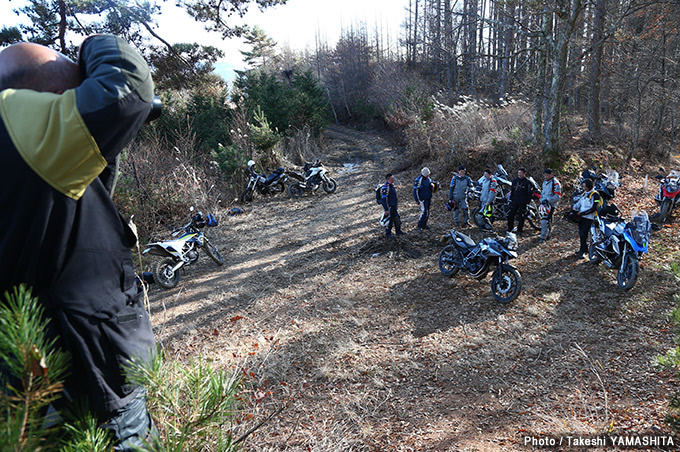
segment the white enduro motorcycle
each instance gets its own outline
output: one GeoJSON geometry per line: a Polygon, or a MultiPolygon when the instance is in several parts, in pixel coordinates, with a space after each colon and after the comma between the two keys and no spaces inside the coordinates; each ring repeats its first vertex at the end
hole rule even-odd
{"type": "Polygon", "coordinates": [[[156,262],[153,267],[153,280],[165,289],[172,289],[179,283],[179,270],[186,265],[193,264],[199,257],[198,251],[201,247],[211,259],[219,266],[223,265],[224,261],[218,250],[199,229],[206,227],[216,227],[218,223],[212,214],[204,215],[200,212],[191,216],[191,221],[185,225],[173,231],[172,236],[177,238],[169,241],[149,243],[142,253],[160,256],[166,258],[156,262]]]}
{"type": "Polygon", "coordinates": [[[305,172],[304,176],[297,173],[290,173],[291,177],[298,180],[288,186],[288,194],[293,198],[297,198],[301,197],[304,191],[315,191],[321,186],[325,192],[329,194],[333,193],[337,188],[337,184],[335,180],[329,177],[326,167],[317,159],[314,163],[305,162],[304,169],[305,172]]]}

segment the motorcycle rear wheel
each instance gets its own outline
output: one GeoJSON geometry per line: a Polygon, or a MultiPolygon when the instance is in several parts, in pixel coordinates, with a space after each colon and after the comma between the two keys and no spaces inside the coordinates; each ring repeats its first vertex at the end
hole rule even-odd
{"type": "Polygon", "coordinates": [[[253,193],[250,189],[246,188],[241,195],[239,199],[243,203],[245,203],[252,202],[253,198],[253,193]]]}
{"type": "Polygon", "coordinates": [[[521,274],[513,267],[502,263],[500,269],[496,269],[493,273],[491,281],[491,288],[494,298],[501,303],[508,303],[515,299],[519,294],[521,290],[521,274]]]}
{"type": "Polygon", "coordinates": [[[634,254],[628,254],[625,259],[617,275],[618,286],[625,290],[630,290],[635,285],[639,271],[639,262],[638,257],[634,254]]]}
{"type": "Polygon", "coordinates": [[[224,260],[216,247],[206,239],[205,240],[203,247],[207,255],[219,266],[224,265],[224,260]]]}
{"type": "Polygon", "coordinates": [[[456,260],[456,261],[460,260],[460,251],[453,245],[447,245],[441,250],[438,260],[438,265],[441,273],[445,276],[451,277],[458,273],[460,267],[456,265],[452,261],[456,260]]]}
{"type": "Polygon", "coordinates": [[[323,182],[323,189],[326,193],[331,194],[335,192],[337,188],[337,184],[335,180],[331,178],[328,178],[327,180],[323,182]]]}
{"type": "Polygon", "coordinates": [[[270,190],[273,195],[286,192],[285,191],[285,186],[283,182],[282,181],[278,181],[272,186],[270,190]]]}
{"type": "Polygon", "coordinates": [[[288,186],[288,193],[291,198],[300,198],[302,194],[302,190],[298,183],[294,183],[288,186]]]}
{"type": "Polygon", "coordinates": [[[175,271],[172,270],[177,263],[171,258],[167,258],[157,262],[154,266],[153,273],[154,281],[158,283],[162,287],[166,289],[171,289],[177,286],[179,279],[179,269],[175,271]]]}

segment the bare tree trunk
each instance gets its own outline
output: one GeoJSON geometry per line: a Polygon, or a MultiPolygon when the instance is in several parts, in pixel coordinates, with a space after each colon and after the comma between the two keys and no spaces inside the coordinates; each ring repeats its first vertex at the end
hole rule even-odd
{"type": "Polygon", "coordinates": [[[556,30],[557,28],[557,39],[553,46],[554,50],[553,54],[552,75],[549,100],[549,105],[545,121],[544,134],[545,139],[543,151],[551,157],[558,157],[560,145],[560,130],[561,110],[564,103],[563,98],[565,87],[568,54],[570,41],[574,31],[578,17],[581,11],[581,0],[571,0],[569,5],[566,0],[559,0],[558,4],[556,30]]]}
{"type": "Polygon", "coordinates": [[[543,125],[544,105],[546,101],[546,75],[550,48],[549,41],[552,31],[552,13],[549,11],[545,11],[540,18],[542,31],[539,46],[537,65],[536,88],[534,103],[534,111],[532,125],[532,132],[534,143],[543,144],[543,138],[542,129],[543,125]]]}
{"type": "Polygon", "coordinates": [[[597,0],[594,19],[593,28],[591,67],[589,86],[588,123],[589,132],[591,140],[597,143],[601,141],[600,95],[601,93],[601,69],[604,43],[603,40],[604,20],[607,3],[607,0],[597,0]]]}

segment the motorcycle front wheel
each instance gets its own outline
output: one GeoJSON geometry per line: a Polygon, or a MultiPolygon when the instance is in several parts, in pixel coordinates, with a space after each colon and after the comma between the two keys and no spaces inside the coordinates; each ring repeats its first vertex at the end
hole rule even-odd
{"type": "Polygon", "coordinates": [[[457,261],[461,261],[460,256],[460,251],[453,245],[448,245],[443,248],[439,255],[438,264],[440,271],[443,275],[451,277],[455,275],[461,268],[456,264],[457,261]]]}
{"type": "Polygon", "coordinates": [[[626,257],[617,275],[618,286],[625,290],[630,290],[635,285],[639,271],[639,261],[637,255],[631,253],[626,255],[626,257]]]}
{"type": "Polygon", "coordinates": [[[666,222],[670,216],[671,208],[673,204],[673,201],[669,199],[663,199],[665,200],[661,203],[660,210],[658,216],[658,220],[662,223],[666,222]]]}
{"type": "Polygon", "coordinates": [[[491,282],[491,288],[494,298],[501,303],[508,303],[515,299],[519,295],[521,288],[521,277],[518,271],[512,266],[505,264],[501,264],[500,268],[494,271],[491,282]]]}
{"type": "Polygon", "coordinates": [[[480,211],[479,207],[474,207],[470,212],[470,218],[471,216],[473,222],[478,228],[483,229],[484,227],[484,222],[482,217],[480,211]]]}
{"type": "Polygon", "coordinates": [[[326,193],[330,194],[335,192],[337,188],[337,184],[335,180],[331,178],[327,178],[323,183],[323,189],[326,193]]]}
{"type": "Polygon", "coordinates": [[[253,198],[253,191],[248,188],[246,188],[241,195],[239,199],[243,203],[245,203],[252,202],[253,198]]]}
{"type": "Polygon", "coordinates": [[[589,251],[588,255],[590,263],[597,265],[602,261],[601,257],[597,254],[597,251],[594,244],[593,245],[592,241],[589,247],[589,251]]]}
{"type": "Polygon", "coordinates": [[[173,271],[176,263],[172,258],[167,258],[156,263],[153,269],[153,273],[154,281],[158,283],[162,287],[166,289],[171,289],[177,286],[179,279],[179,270],[173,271]]]}
{"type": "Polygon", "coordinates": [[[300,198],[302,194],[302,190],[298,183],[294,183],[288,186],[288,193],[291,198],[300,198]]]}
{"type": "Polygon", "coordinates": [[[203,247],[207,255],[219,266],[224,264],[223,258],[216,247],[206,239],[205,240],[203,247]]]}

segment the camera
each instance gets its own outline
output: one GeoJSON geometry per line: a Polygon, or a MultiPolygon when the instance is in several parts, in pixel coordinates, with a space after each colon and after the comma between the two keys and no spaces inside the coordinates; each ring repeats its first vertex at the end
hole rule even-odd
{"type": "Polygon", "coordinates": [[[159,118],[161,114],[162,108],[162,104],[161,99],[157,96],[155,94],[152,103],[151,110],[145,122],[147,124],[154,120],[159,118]]]}

